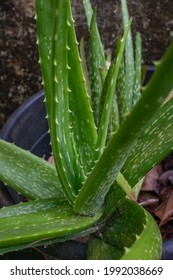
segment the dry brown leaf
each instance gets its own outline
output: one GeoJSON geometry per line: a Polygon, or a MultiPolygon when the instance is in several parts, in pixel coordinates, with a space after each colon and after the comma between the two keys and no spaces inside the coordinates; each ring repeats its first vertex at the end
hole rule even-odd
{"type": "Polygon", "coordinates": [[[153,191],[157,193],[158,187],[158,185],[157,181],[160,177],[163,172],[164,172],[163,168],[161,164],[159,164],[157,165],[149,171],[145,177],[144,181],[141,188],[142,191],[153,191]]]}
{"type": "Polygon", "coordinates": [[[160,226],[163,225],[171,220],[173,220],[173,189],[171,193],[170,191],[170,194],[167,199],[167,201],[165,201],[165,204],[161,218],[160,225],[160,226]]]}

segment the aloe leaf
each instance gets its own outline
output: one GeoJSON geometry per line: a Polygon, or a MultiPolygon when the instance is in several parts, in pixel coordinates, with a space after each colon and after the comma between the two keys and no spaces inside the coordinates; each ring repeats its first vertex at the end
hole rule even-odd
{"type": "Polygon", "coordinates": [[[136,203],[126,199],[120,203],[118,208],[109,221],[106,226],[100,234],[102,240],[96,239],[90,243],[88,251],[88,259],[117,259],[132,260],[137,259],[144,260],[155,259],[160,259],[162,247],[162,241],[160,232],[155,221],[151,215],[136,203]]]}
{"type": "Polygon", "coordinates": [[[95,120],[96,125],[97,127],[99,123],[100,111],[99,105],[100,107],[100,99],[103,86],[102,77],[100,70],[101,69],[106,69],[106,63],[103,46],[101,42],[100,37],[97,26],[96,19],[96,10],[94,10],[91,22],[90,29],[90,74],[91,92],[92,92],[91,96],[93,112],[95,120]]]}
{"type": "Polygon", "coordinates": [[[24,244],[37,241],[44,239],[49,239],[59,237],[63,237],[71,233],[77,233],[89,227],[95,223],[100,217],[102,213],[98,213],[92,217],[86,217],[75,214],[72,208],[68,202],[63,202],[58,199],[53,200],[44,200],[25,203],[28,205],[22,205],[22,208],[20,205],[10,206],[1,210],[0,227],[0,246],[1,248],[9,246],[13,246],[19,244],[24,244]]]}
{"type": "Polygon", "coordinates": [[[90,37],[89,35],[90,43],[90,77],[91,93],[91,97],[92,105],[94,116],[96,126],[100,125],[99,124],[100,114],[100,101],[101,93],[103,86],[104,78],[106,75],[106,61],[104,53],[104,49],[101,41],[96,20],[96,9],[93,11],[89,0],[83,0],[83,2],[87,18],[88,25],[90,29],[90,37]]]}
{"type": "Polygon", "coordinates": [[[121,249],[115,246],[112,246],[101,239],[95,237],[89,244],[88,246],[87,255],[87,260],[118,260],[122,256],[124,252],[123,249],[121,249]]]}
{"type": "Polygon", "coordinates": [[[52,70],[53,72],[52,65],[52,46],[53,24],[53,12],[55,4],[55,1],[44,1],[36,0],[36,22],[38,39],[37,40],[39,52],[39,60],[41,68],[42,76],[43,81],[42,81],[44,88],[46,105],[47,109],[49,126],[50,128],[51,123],[50,118],[51,120],[51,101],[50,96],[52,95],[53,91],[53,85],[52,81],[53,79],[52,70]]]}
{"type": "Polygon", "coordinates": [[[68,102],[69,98],[68,83],[67,42],[68,5],[67,7],[68,1],[57,1],[47,1],[46,4],[41,1],[36,1],[36,14],[37,24],[38,42],[41,65],[43,77],[43,84],[45,89],[47,112],[48,116],[51,140],[55,163],[64,192],[71,203],[73,203],[75,195],[75,187],[74,187],[76,179],[74,169],[75,161],[74,150],[71,141],[72,136],[70,132],[69,117],[69,109],[68,102]],[[62,37],[62,29],[64,33],[62,37]],[[58,46],[55,42],[59,42],[58,46]]]}
{"type": "MultiPolygon", "coordinates": [[[[42,211],[52,210],[55,208],[56,208],[61,205],[64,205],[65,201],[61,198],[51,198],[47,199],[38,199],[34,201],[30,202],[25,202],[15,205],[11,206],[3,207],[0,212],[0,219],[5,218],[16,216],[31,214],[36,213],[42,211]]],[[[67,200],[66,203],[68,203],[67,200]]]]}
{"type": "Polygon", "coordinates": [[[135,202],[141,188],[142,183],[144,178],[143,178],[132,188],[121,173],[120,172],[117,176],[116,180],[111,187],[107,194],[105,198],[104,208],[104,212],[101,220],[104,220],[109,218],[113,213],[116,209],[119,202],[125,198],[125,197],[130,199],[135,202]]]}
{"type": "MultiPolygon", "coordinates": [[[[127,96],[126,87],[126,77],[125,68],[124,57],[121,62],[121,64],[119,68],[119,71],[117,79],[116,93],[117,101],[119,116],[119,123],[121,126],[121,124],[124,120],[128,114],[129,112],[128,100],[127,96]]],[[[120,38],[117,38],[116,43],[116,53],[118,54],[120,47],[121,43],[120,38]]]]}
{"type": "Polygon", "coordinates": [[[91,92],[90,83],[88,70],[86,57],[85,52],[84,42],[84,38],[82,37],[80,41],[80,46],[79,44],[80,50],[81,60],[82,60],[81,62],[84,75],[86,82],[87,91],[89,96],[91,96],[91,92]]]}
{"type": "Polygon", "coordinates": [[[118,106],[118,100],[116,95],[114,95],[113,104],[112,113],[110,126],[112,127],[110,129],[111,133],[111,137],[113,133],[116,133],[120,125],[119,111],[118,106]]]}
{"type": "Polygon", "coordinates": [[[62,242],[65,242],[69,240],[75,240],[78,238],[80,238],[86,236],[95,232],[98,230],[98,226],[96,225],[92,225],[94,226],[89,226],[89,228],[79,231],[81,232],[74,233],[70,233],[70,232],[63,237],[62,237],[51,239],[48,238],[35,241],[30,243],[20,244],[12,246],[8,246],[6,247],[0,248],[0,255],[2,255],[11,252],[18,251],[30,248],[38,248],[36,247],[51,245],[62,242]]]}
{"type": "Polygon", "coordinates": [[[68,45],[69,49],[68,53],[69,75],[68,80],[69,78],[69,87],[71,91],[70,94],[70,102],[69,107],[71,111],[72,126],[72,130],[74,137],[76,145],[76,149],[78,154],[78,159],[82,169],[83,169],[85,174],[90,171],[92,163],[93,154],[94,150],[94,146],[97,138],[97,132],[95,127],[94,120],[90,105],[90,102],[86,87],[86,83],[85,81],[78,49],[72,16],[71,9],[69,3],[69,16],[68,39],[68,45]]]}
{"type": "Polygon", "coordinates": [[[110,218],[113,213],[117,207],[118,203],[123,199],[126,197],[126,193],[119,184],[115,181],[111,187],[105,198],[104,209],[103,216],[101,218],[102,221],[106,221],[109,217],[110,218]]]}
{"type": "Polygon", "coordinates": [[[124,68],[122,65],[120,68],[117,84],[117,88],[116,91],[118,94],[118,104],[119,116],[120,124],[122,123],[127,116],[129,112],[128,109],[126,97],[125,81],[125,77],[124,68]]]}
{"type": "Polygon", "coordinates": [[[58,177],[55,168],[45,160],[38,157],[12,144],[2,140],[0,140],[0,180],[20,193],[26,197],[32,199],[44,198],[57,197],[64,197],[58,177]]]}
{"type": "Polygon", "coordinates": [[[132,107],[134,106],[141,96],[141,78],[142,80],[141,73],[141,59],[142,61],[141,55],[142,57],[141,50],[141,37],[140,33],[137,33],[136,38],[136,47],[135,64],[135,70],[134,83],[133,98],[132,107]]]}
{"type": "Polygon", "coordinates": [[[59,173],[59,175],[62,185],[64,191],[67,197],[72,205],[74,200],[77,193],[78,184],[80,183],[80,177],[81,173],[79,172],[80,168],[77,164],[76,159],[77,155],[74,146],[73,135],[70,128],[69,97],[70,93],[69,84],[68,77],[69,79],[69,73],[68,56],[69,52],[68,43],[68,33],[70,24],[69,20],[70,12],[70,4],[69,0],[61,1],[56,1],[56,6],[54,12],[54,32],[53,36],[54,40],[53,47],[53,55],[54,83],[54,94],[52,98],[52,129],[51,134],[52,146],[56,167],[59,173]]]}
{"type": "Polygon", "coordinates": [[[84,184],[79,193],[75,203],[75,211],[82,213],[89,214],[93,213],[102,207],[106,195],[126,160],[126,159],[137,140],[146,127],[147,123],[149,122],[161,105],[163,101],[169,93],[173,86],[173,44],[171,44],[150,81],[144,91],[139,101],[126,119],[120,127],[117,133],[113,135],[109,143],[84,184]]]}
{"type": "Polygon", "coordinates": [[[173,107],[173,98],[167,102],[167,103],[163,105],[150,124],[142,134],[139,139],[137,143],[132,150],[126,162],[123,167],[122,172],[126,179],[127,177],[129,182],[133,187],[152,167],[153,167],[159,162],[163,159],[172,151],[173,133],[173,113],[172,115],[173,107]],[[152,156],[149,155],[152,153],[152,156]]]}
{"type": "Polygon", "coordinates": [[[87,19],[88,26],[90,27],[91,22],[93,13],[93,11],[92,7],[90,3],[90,0],[83,0],[83,4],[84,6],[87,19]]]}
{"type": "Polygon", "coordinates": [[[100,155],[105,145],[108,131],[108,127],[110,122],[110,116],[112,112],[113,107],[112,105],[114,101],[114,97],[117,79],[118,74],[121,63],[123,56],[124,49],[128,33],[130,28],[131,22],[130,20],[129,22],[125,29],[123,38],[121,40],[118,54],[117,55],[116,61],[112,63],[108,71],[105,82],[103,87],[103,91],[102,96],[105,96],[105,100],[101,117],[100,125],[98,131],[98,137],[97,141],[96,148],[99,152],[99,156],[100,155]]]}
{"type": "MultiPolygon", "coordinates": [[[[126,82],[126,90],[128,109],[130,113],[132,106],[133,93],[134,77],[134,59],[133,42],[132,38],[131,29],[128,34],[125,50],[125,64],[126,82]]],[[[121,0],[121,6],[124,29],[127,24],[128,24],[129,18],[126,0],[121,0]]]]}

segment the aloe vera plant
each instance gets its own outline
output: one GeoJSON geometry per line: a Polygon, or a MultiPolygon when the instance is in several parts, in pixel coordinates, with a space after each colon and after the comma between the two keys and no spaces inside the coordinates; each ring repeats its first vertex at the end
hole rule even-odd
{"type": "Polygon", "coordinates": [[[28,202],[0,209],[0,254],[29,247],[34,247],[74,239],[91,234],[92,238],[88,245],[87,259],[160,259],[162,244],[160,232],[153,217],[135,201],[140,187],[141,180],[149,170],[172,150],[173,134],[173,117],[172,112],[173,100],[163,103],[173,87],[173,43],[157,65],[154,75],[145,87],[141,89],[141,37],[138,33],[134,50],[131,32],[131,22],[129,18],[126,1],[121,0],[124,31],[122,38],[117,38],[116,51],[116,57],[108,68],[96,21],[96,10],[93,10],[89,0],[83,0],[86,13],[90,37],[89,75],[82,42],[79,48],[76,38],[70,0],[36,0],[36,19],[40,60],[51,143],[55,166],[20,148],[10,143],[0,140],[0,180],[28,198],[28,202]]]}

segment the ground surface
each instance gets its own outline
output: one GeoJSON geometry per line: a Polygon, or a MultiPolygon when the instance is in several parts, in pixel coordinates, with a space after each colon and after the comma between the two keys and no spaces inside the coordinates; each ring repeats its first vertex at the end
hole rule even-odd
{"type": "MultiPolygon", "coordinates": [[[[36,43],[36,34],[34,16],[34,4],[35,0],[8,0],[0,2],[0,59],[1,63],[0,72],[0,129],[5,122],[14,110],[30,96],[37,92],[41,87],[41,77],[38,63],[38,55],[36,43]]],[[[170,40],[170,34],[173,29],[173,0],[128,0],[130,14],[133,18],[133,32],[139,31],[142,33],[143,45],[143,59],[145,64],[151,64],[153,60],[158,60],[164,52],[170,40]]],[[[120,33],[120,9],[119,0],[90,0],[93,5],[97,5],[98,15],[98,22],[104,44],[106,50],[114,48],[115,40],[115,34],[120,33]]],[[[87,37],[87,30],[85,18],[81,0],[72,0],[78,37],[84,36],[87,37]]]]}

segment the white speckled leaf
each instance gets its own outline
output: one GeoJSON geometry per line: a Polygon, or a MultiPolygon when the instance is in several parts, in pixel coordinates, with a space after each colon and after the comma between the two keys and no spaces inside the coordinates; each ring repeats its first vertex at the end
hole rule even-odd
{"type": "Polygon", "coordinates": [[[36,213],[40,211],[45,211],[50,210],[56,208],[60,205],[64,204],[66,202],[61,198],[50,198],[46,199],[38,199],[34,201],[20,203],[12,206],[3,207],[0,212],[0,219],[5,218],[16,216],[24,215],[27,214],[31,214],[36,213]]]}
{"type": "MultiPolygon", "coordinates": [[[[126,45],[125,50],[125,71],[126,75],[125,79],[126,89],[127,101],[128,107],[129,113],[132,107],[133,92],[134,80],[134,73],[135,75],[134,67],[134,58],[133,43],[131,29],[129,33],[128,33],[126,45]]],[[[126,0],[121,0],[121,8],[122,12],[123,22],[124,27],[128,24],[129,18],[126,0]]]]}
{"type": "Polygon", "coordinates": [[[95,225],[90,226],[87,228],[78,232],[70,232],[62,237],[55,238],[51,239],[47,239],[39,240],[32,242],[24,244],[19,244],[11,246],[0,248],[0,255],[2,255],[10,252],[22,250],[28,248],[34,248],[42,246],[50,245],[55,244],[61,242],[65,242],[69,240],[75,240],[82,237],[87,236],[97,231],[98,227],[94,224],[95,225]]]}
{"type": "Polygon", "coordinates": [[[129,200],[125,199],[119,205],[117,210],[108,222],[105,228],[101,233],[101,240],[97,239],[97,240],[90,244],[88,252],[88,259],[124,259],[128,260],[139,259],[145,260],[150,259],[160,259],[162,246],[162,241],[160,232],[155,221],[150,214],[137,204],[129,200]]]}
{"type": "Polygon", "coordinates": [[[162,107],[151,122],[147,128],[142,134],[140,138],[132,150],[124,166],[123,167],[122,172],[126,179],[128,178],[129,183],[133,186],[153,167],[164,158],[172,151],[173,147],[172,142],[173,144],[173,98],[165,104],[162,107]]]}
{"type": "MultiPolygon", "coordinates": [[[[140,99],[120,127],[116,134],[114,134],[106,147],[99,160],[85,182],[79,193],[75,203],[75,208],[77,212],[90,214],[93,213],[102,207],[106,195],[125,162],[131,150],[146,127],[162,104],[164,100],[172,89],[173,85],[173,44],[171,44],[157,68],[156,72],[153,75],[143,93],[140,99]]],[[[127,182],[128,178],[126,178],[127,182]]]]}
{"type": "Polygon", "coordinates": [[[59,180],[54,167],[46,161],[18,147],[13,144],[0,140],[0,180],[28,198],[33,199],[41,198],[60,197],[64,197],[59,180]]]}
{"type": "Polygon", "coordinates": [[[86,217],[75,214],[72,207],[70,206],[68,202],[64,202],[58,199],[50,199],[48,200],[44,200],[29,202],[24,205],[20,205],[10,206],[1,210],[0,223],[0,248],[33,242],[41,241],[41,240],[67,236],[68,239],[68,234],[78,233],[86,229],[96,223],[96,222],[100,217],[102,213],[98,213],[92,217],[86,217]]]}
{"type": "MultiPolygon", "coordinates": [[[[117,79],[119,70],[123,56],[124,50],[125,45],[128,33],[131,25],[131,21],[130,20],[125,28],[124,33],[124,34],[120,42],[119,50],[117,54],[116,61],[113,61],[108,71],[103,87],[102,96],[101,94],[101,99],[103,99],[103,107],[102,109],[100,122],[98,130],[98,137],[97,141],[96,148],[99,152],[99,157],[101,153],[102,152],[106,142],[108,131],[108,129],[111,117],[110,117],[113,110],[113,102],[114,98],[117,79]]],[[[118,119],[118,116],[115,117],[118,119]]]]}
{"type": "Polygon", "coordinates": [[[55,163],[63,189],[69,201],[73,203],[75,192],[75,177],[79,174],[74,172],[74,167],[76,163],[74,157],[74,150],[72,146],[72,136],[70,131],[69,112],[69,100],[68,77],[68,64],[67,60],[68,52],[67,38],[69,7],[69,0],[65,0],[57,1],[54,0],[50,1],[36,1],[36,8],[37,30],[38,42],[40,59],[43,78],[43,83],[45,91],[47,112],[51,139],[51,143],[55,161],[55,163]],[[58,47],[56,46],[58,41],[58,47]]]}
{"type": "Polygon", "coordinates": [[[53,13],[55,2],[54,0],[50,1],[43,1],[37,0],[35,1],[36,11],[36,22],[37,30],[39,30],[38,35],[37,41],[39,53],[39,61],[41,68],[44,90],[45,94],[46,106],[49,113],[48,114],[48,118],[49,126],[50,128],[51,122],[50,118],[51,116],[51,100],[49,97],[53,92],[52,62],[52,45],[53,23],[53,13]]]}
{"type": "Polygon", "coordinates": [[[132,107],[134,106],[141,96],[141,79],[142,77],[141,72],[141,68],[142,54],[141,37],[140,33],[137,33],[136,37],[136,41],[135,58],[135,68],[134,83],[133,98],[132,107]]]}
{"type": "Polygon", "coordinates": [[[90,0],[83,0],[83,4],[84,6],[87,19],[88,26],[90,26],[92,17],[93,11],[92,7],[90,3],[90,0]]]}
{"type": "Polygon", "coordinates": [[[93,114],[91,110],[90,102],[85,80],[80,57],[79,55],[78,46],[75,33],[74,24],[72,17],[72,13],[70,8],[69,21],[71,25],[69,26],[68,31],[68,44],[69,48],[68,55],[68,64],[70,68],[68,74],[69,87],[71,91],[69,95],[69,108],[71,112],[70,116],[71,120],[72,132],[74,137],[77,154],[76,158],[79,162],[78,165],[83,167],[77,169],[76,172],[80,173],[81,169],[84,174],[83,178],[80,179],[79,186],[75,186],[78,190],[81,186],[81,183],[84,181],[86,173],[88,173],[93,163],[92,161],[93,157],[94,146],[97,138],[97,133],[94,122],[93,114]]]}
{"type": "Polygon", "coordinates": [[[91,91],[91,95],[92,107],[96,125],[97,126],[99,125],[100,111],[100,102],[101,94],[103,86],[102,77],[100,69],[106,69],[106,62],[105,58],[103,45],[102,45],[96,21],[96,10],[94,10],[91,22],[90,29],[90,38],[89,36],[90,42],[90,75],[91,91]]]}

